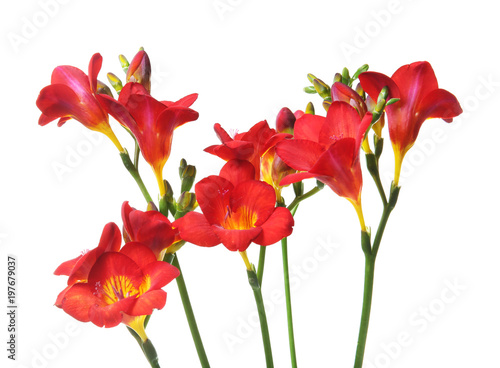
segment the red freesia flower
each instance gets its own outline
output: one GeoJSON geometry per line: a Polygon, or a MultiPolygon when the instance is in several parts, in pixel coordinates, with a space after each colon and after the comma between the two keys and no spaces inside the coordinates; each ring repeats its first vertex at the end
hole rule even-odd
{"type": "Polygon", "coordinates": [[[124,151],[120,143],[116,137],[109,124],[108,115],[102,107],[96,98],[98,86],[97,76],[100,70],[102,63],[102,56],[98,53],[93,55],[90,61],[89,66],[88,76],[79,69],[71,66],[59,66],[54,69],[51,79],[51,84],[41,90],[36,103],[42,113],[39,120],[39,125],[43,126],[56,119],[59,119],[58,126],[62,126],[66,121],[72,118],[80,122],[89,129],[103,133],[111,139],[120,152],[124,151]]]}
{"type": "Polygon", "coordinates": [[[253,126],[248,132],[236,134],[234,139],[218,124],[213,125],[216,133],[222,143],[221,145],[214,145],[206,148],[205,151],[221,158],[226,161],[234,159],[250,161],[255,169],[255,179],[260,181],[261,175],[261,157],[272,147],[279,141],[292,136],[290,134],[278,133],[273,129],[269,128],[267,121],[261,121],[253,126]]]}
{"type": "MultiPolygon", "coordinates": [[[[190,212],[183,217],[175,221],[173,225],[178,228],[182,239],[197,245],[209,247],[222,243],[227,248],[232,251],[244,252],[252,242],[266,246],[274,243],[291,234],[294,222],[289,210],[282,207],[275,208],[276,196],[272,187],[260,181],[242,179],[250,177],[253,168],[249,165],[242,169],[239,174],[234,177],[236,185],[222,176],[209,176],[196,184],[195,190],[199,205],[203,213],[190,212]]],[[[233,176],[235,171],[230,171],[233,176]]]]}
{"type": "Polygon", "coordinates": [[[402,161],[407,151],[412,147],[416,140],[421,126],[426,119],[433,118],[441,118],[448,122],[463,112],[455,96],[448,91],[438,88],[437,80],[431,65],[427,62],[416,62],[401,67],[393,74],[392,78],[376,72],[363,72],[359,77],[363,89],[375,100],[384,86],[389,87],[389,98],[400,98],[398,102],[386,107],[390,137],[395,154],[396,168],[394,183],[398,183],[402,161]]]}
{"type": "Polygon", "coordinates": [[[124,226],[124,238],[127,243],[131,241],[139,242],[149,247],[153,252],[158,260],[162,260],[166,249],[172,245],[176,239],[176,233],[167,217],[157,211],[148,211],[144,212],[131,207],[128,202],[124,202],[122,206],[122,218],[124,226]]]}
{"type": "Polygon", "coordinates": [[[179,275],[179,270],[166,262],[158,261],[152,251],[146,246],[139,243],[132,242],[125,245],[120,252],[106,252],[100,255],[89,271],[88,281],[74,284],[66,291],[60,306],[67,313],[78,320],[84,322],[91,322],[100,327],[113,327],[122,322],[135,330],[144,341],[148,340],[144,330],[144,318],[153,312],[153,309],[161,309],[166,303],[166,292],[160,289],[179,275]]]}
{"type": "Polygon", "coordinates": [[[140,83],[127,83],[121,91],[118,101],[106,95],[99,95],[98,98],[108,112],[124,126],[129,129],[136,138],[144,158],[152,167],[158,182],[161,196],[165,195],[162,172],[171,150],[173,133],[176,128],[190,121],[197,120],[199,113],[182,105],[193,103],[193,94],[169,107],[150,96],[147,91],[140,83]]]}
{"type": "Polygon", "coordinates": [[[359,216],[361,209],[361,196],[362,178],[359,157],[360,146],[372,119],[371,113],[366,113],[362,120],[357,111],[347,103],[337,101],[332,103],[325,117],[315,115],[305,114],[295,122],[294,139],[279,142],[276,147],[277,154],[281,157],[286,164],[295,169],[303,172],[286,176],[280,184],[285,185],[303,180],[307,178],[316,178],[330,187],[334,192],[350,201],[355,207],[359,216]]]}

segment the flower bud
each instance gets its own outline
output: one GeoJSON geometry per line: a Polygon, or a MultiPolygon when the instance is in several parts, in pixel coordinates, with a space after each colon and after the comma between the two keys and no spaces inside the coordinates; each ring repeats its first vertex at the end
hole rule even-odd
{"type": "Polygon", "coordinates": [[[112,73],[108,73],[107,76],[107,78],[111,85],[115,90],[118,94],[122,90],[123,86],[122,82],[117,76],[112,73]]]}
{"type": "Polygon", "coordinates": [[[184,212],[186,213],[195,209],[197,206],[196,196],[195,193],[189,192],[183,192],[177,201],[177,211],[180,212],[184,212]]]}
{"type": "Polygon", "coordinates": [[[312,102],[309,102],[306,107],[305,112],[307,114],[315,115],[315,111],[314,106],[312,102]]]}
{"type": "Polygon", "coordinates": [[[113,97],[113,95],[109,87],[101,81],[97,80],[97,94],[105,94],[111,96],[109,97],[113,97]]]}
{"type": "Polygon", "coordinates": [[[340,73],[336,73],[334,77],[334,81],[333,81],[334,83],[338,82],[342,82],[342,75],[340,73]]]}
{"type": "Polygon", "coordinates": [[[125,56],[123,55],[119,55],[119,60],[122,68],[125,73],[127,73],[129,67],[129,63],[125,56]]]}
{"type": "Polygon", "coordinates": [[[328,112],[330,105],[331,107],[332,102],[330,101],[324,100],[322,106],[323,104],[323,106],[326,112],[327,110],[328,112]]]}
{"type": "Polygon", "coordinates": [[[283,107],[279,112],[276,119],[276,129],[278,133],[284,133],[293,134],[295,121],[296,121],[296,118],[292,111],[288,108],[287,107],[283,107]]]}
{"type": "Polygon", "coordinates": [[[314,88],[323,99],[331,99],[330,92],[330,87],[325,83],[321,80],[317,79],[314,79],[313,82],[314,88]]]}
{"type": "Polygon", "coordinates": [[[144,50],[140,50],[135,56],[128,68],[126,78],[128,82],[136,82],[142,84],[149,93],[151,89],[151,83],[150,79],[151,75],[151,66],[149,58],[147,54],[144,50]]]}
{"type": "Polygon", "coordinates": [[[188,192],[192,187],[194,183],[196,175],[196,167],[192,165],[187,165],[186,161],[183,158],[181,161],[181,165],[179,168],[179,173],[181,181],[181,193],[186,192],[188,192]]]}

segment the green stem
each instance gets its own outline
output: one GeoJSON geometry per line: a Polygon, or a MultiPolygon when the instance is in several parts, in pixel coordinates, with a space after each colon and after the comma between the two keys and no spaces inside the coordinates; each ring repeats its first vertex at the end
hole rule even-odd
{"type": "Polygon", "coordinates": [[[382,200],[384,206],[388,205],[387,204],[387,199],[380,177],[378,163],[378,159],[377,159],[375,154],[371,153],[367,154],[366,155],[367,167],[375,183],[380,196],[382,200]]]}
{"type": "Polygon", "coordinates": [[[180,274],[176,279],[179,291],[184,309],[188,322],[191,333],[198,355],[202,368],[208,368],[210,367],[196,321],[191,304],[178,259],[177,254],[172,261],[172,265],[178,268],[180,272],[180,274]]]}
{"type": "Polygon", "coordinates": [[[135,140],[135,144],[134,161],[134,167],[138,170],[139,159],[140,153],[140,149],[137,140],[135,140]]]}
{"type": "Polygon", "coordinates": [[[281,240],[282,248],[283,267],[285,287],[286,304],[287,312],[288,331],[289,339],[290,353],[292,368],[296,368],[297,366],[295,346],[294,337],[293,322],[292,313],[291,298],[289,277],[288,256],[287,241],[286,237],[281,240]]]}
{"type": "Polygon", "coordinates": [[[291,211],[302,201],[312,196],[317,193],[321,190],[319,187],[315,187],[303,195],[302,195],[295,197],[295,198],[292,202],[287,208],[291,211]]]}
{"type": "Polygon", "coordinates": [[[370,238],[368,234],[364,232],[362,234],[362,248],[365,255],[365,271],[364,288],[362,312],[357,346],[355,359],[354,368],[362,368],[369,323],[372,299],[373,289],[375,261],[385,228],[389,217],[396,204],[399,195],[400,187],[392,185],[389,199],[384,208],[375,238],[372,246],[370,246],[370,238]]]}
{"type": "Polygon", "coordinates": [[[126,169],[127,169],[138,185],[144,197],[148,203],[153,201],[146,188],[142,180],[136,167],[132,162],[127,152],[123,152],[125,153],[120,153],[120,156],[126,169]]]}
{"type": "Polygon", "coordinates": [[[257,275],[254,270],[247,270],[248,278],[249,283],[253,290],[254,296],[256,302],[261,328],[263,342],[266,362],[266,368],[273,368],[274,366],[271,346],[268,327],[266,314],[260,285],[258,282],[257,275]]]}
{"type": "Polygon", "coordinates": [[[265,259],[266,251],[267,246],[260,246],[259,259],[258,264],[257,277],[259,285],[262,285],[263,274],[264,270],[265,259]]]}
{"type": "Polygon", "coordinates": [[[370,315],[373,290],[374,273],[375,259],[376,257],[365,252],[365,269],[364,288],[362,312],[357,346],[355,359],[354,368],[360,368],[362,367],[365,349],[368,330],[370,315]]]}
{"type": "Polygon", "coordinates": [[[156,350],[153,345],[150,339],[147,339],[142,345],[143,351],[150,364],[152,368],[160,368],[160,367],[156,350]]]}
{"type": "Polygon", "coordinates": [[[160,368],[160,366],[158,360],[157,352],[152,343],[149,339],[144,342],[142,340],[136,332],[131,328],[127,326],[127,328],[133,337],[135,338],[144,354],[146,357],[152,368],[160,368]]]}

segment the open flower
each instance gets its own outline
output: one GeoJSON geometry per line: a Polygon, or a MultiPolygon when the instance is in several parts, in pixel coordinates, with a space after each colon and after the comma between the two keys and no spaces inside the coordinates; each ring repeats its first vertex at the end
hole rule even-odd
{"type": "MultiPolygon", "coordinates": [[[[173,225],[178,228],[182,239],[197,245],[209,247],[222,243],[228,250],[243,252],[247,249],[251,242],[266,246],[274,243],[291,234],[294,221],[289,210],[282,207],[275,208],[276,196],[273,188],[264,182],[253,180],[240,180],[234,185],[228,180],[220,176],[209,176],[196,184],[195,189],[199,205],[203,213],[190,212],[183,217],[175,221],[173,225]]],[[[246,176],[243,169],[241,175],[246,176]]]]}
{"type": "Polygon", "coordinates": [[[138,83],[127,83],[121,91],[118,101],[107,95],[99,95],[98,98],[106,110],[135,136],[144,158],[151,166],[157,179],[161,196],[165,195],[162,172],[165,164],[170,155],[174,129],[188,122],[196,120],[199,114],[195,111],[182,105],[193,101],[191,94],[186,101],[175,103],[170,107],[150,96],[144,87],[138,83]]]}
{"type": "Polygon", "coordinates": [[[359,159],[360,147],[366,131],[371,123],[372,117],[371,113],[366,113],[362,120],[357,111],[346,102],[335,101],[331,104],[326,117],[305,114],[295,122],[294,139],[279,142],[276,147],[276,151],[286,164],[295,169],[302,172],[286,176],[280,184],[285,185],[309,178],[315,178],[327,185],[338,195],[347,199],[353,204],[359,216],[362,228],[365,228],[361,213],[361,199],[362,177],[359,159]]]}
{"type": "Polygon", "coordinates": [[[43,126],[56,119],[59,119],[58,126],[62,126],[66,121],[72,118],[80,122],[89,129],[103,133],[113,142],[120,152],[124,152],[124,150],[116,137],[109,124],[108,115],[102,107],[96,98],[98,87],[97,76],[100,70],[102,63],[102,58],[100,54],[94,54],[91,59],[89,65],[88,76],[79,69],[71,66],[59,66],[54,69],[51,79],[51,84],[41,90],[36,103],[42,113],[39,119],[39,125],[43,126]]]}
{"type": "Polygon", "coordinates": [[[113,327],[122,322],[134,329],[144,342],[147,338],[144,329],[144,317],[151,314],[154,309],[161,309],[166,303],[166,292],[160,289],[179,275],[179,270],[166,262],[158,261],[152,251],[143,244],[133,242],[127,244],[118,252],[104,252],[96,261],[90,270],[87,281],[72,285],[66,292],[59,306],[67,313],[76,319],[83,322],[91,322],[100,327],[113,327]]]}
{"type": "Polygon", "coordinates": [[[381,73],[371,72],[362,73],[359,77],[363,89],[375,100],[383,87],[387,86],[389,90],[389,98],[400,98],[398,102],[386,107],[390,137],[395,155],[395,173],[394,184],[398,184],[402,162],[406,153],[416,141],[420,128],[424,121],[430,118],[441,118],[450,123],[454,118],[463,112],[455,96],[446,90],[438,88],[438,83],[431,65],[424,61],[403,66],[396,71],[391,78],[381,73]]]}
{"type": "Polygon", "coordinates": [[[127,243],[132,241],[139,242],[149,247],[153,252],[158,260],[162,260],[165,252],[176,240],[176,233],[167,217],[157,211],[152,210],[144,212],[131,207],[128,202],[124,202],[122,206],[122,218],[124,226],[124,238],[127,243]]]}
{"type": "Polygon", "coordinates": [[[292,136],[290,134],[278,133],[269,127],[267,121],[261,121],[253,126],[248,132],[236,134],[233,139],[219,124],[214,124],[214,129],[222,144],[207,147],[205,151],[221,158],[226,161],[234,159],[249,161],[255,168],[255,180],[261,180],[261,159],[264,154],[279,141],[292,136]]]}

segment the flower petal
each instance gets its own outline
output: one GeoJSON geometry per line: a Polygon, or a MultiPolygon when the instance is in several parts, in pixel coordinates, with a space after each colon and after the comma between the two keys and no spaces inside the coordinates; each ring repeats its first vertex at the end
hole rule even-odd
{"type": "Polygon", "coordinates": [[[265,222],[274,211],[276,202],[276,196],[275,191],[272,186],[261,181],[252,180],[243,182],[236,186],[235,187],[231,194],[230,203],[230,207],[233,212],[242,212],[246,216],[257,219],[251,226],[259,226],[265,222]]]}
{"type": "Polygon", "coordinates": [[[276,152],[278,155],[286,164],[294,169],[301,171],[307,171],[312,168],[324,151],[323,145],[313,141],[301,139],[292,139],[290,140],[286,140],[279,142],[276,146],[276,152]]]}
{"type": "Polygon", "coordinates": [[[253,180],[255,177],[255,169],[253,165],[249,161],[233,159],[227,162],[222,168],[219,175],[229,181],[235,186],[242,182],[249,180],[253,180]]]}
{"type": "Polygon", "coordinates": [[[294,135],[295,139],[307,140],[315,142],[319,142],[319,135],[326,118],[318,115],[305,114],[296,120],[294,128],[294,135]]]}
{"type": "Polygon", "coordinates": [[[210,176],[203,179],[195,185],[195,190],[198,203],[205,217],[210,224],[221,224],[225,218],[230,201],[230,194],[234,187],[227,179],[217,176],[210,176]]]}
{"type": "Polygon", "coordinates": [[[281,207],[277,207],[267,221],[261,225],[262,231],[258,237],[252,240],[257,244],[265,246],[273,244],[290,235],[293,230],[294,220],[290,212],[287,208],[281,207]]]}
{"type": "Polygon", "coordinates": [[[212,228],[217,236],[221,241],[226,248],[231,251],[238,251],[242,252],[246,250],[249,246],[252,241],[261,234],[262,228],[260,227],[256,227],[248,229],[234,229],[236,230],[229,229],[225,229],[220,226],[216,225],[212,225],[212,228]]]}
{"type": "Polygon", "coordinates": [[[220,239],[218,238],[204,215],[196,212],[189,212],[184,216],[175,221],[173,224],[179,231],[181,238],[186,241],[195,244],[199,246],[210,247],[220,244],[220,239]]]}

